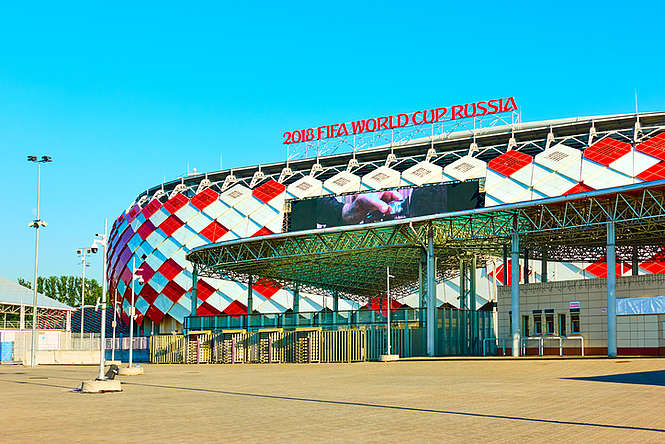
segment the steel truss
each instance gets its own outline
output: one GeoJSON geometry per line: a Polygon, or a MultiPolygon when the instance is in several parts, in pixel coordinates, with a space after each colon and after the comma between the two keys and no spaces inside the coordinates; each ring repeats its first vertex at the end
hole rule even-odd
{"type": "Polygon", "coordinates": [[[630,261],[635,257],[642,262],[662,254],[665,243],[665,180],[616,188],[508,205],[373,224],[273,235],[225,242],[196,248],[187,255],[201,276],[224,278],[247,282],[250,276],[264,278],[282,285],[299,284],[301,289],[320,294],[340,293],[348,298],[365,302],[385,291],[383,279],[387,265],[394,275],[395,295],[399,298],[418,291],[419,262],[429,234],[433,234],[438,276],[442,278],[457,275],[461,258],[474,254],[479,257],[478,266],[482,266],[489,257],[501,257],[503,248],[515,232],[519,234],[522,253],[528,249],[530,258],[569,262],[601,260],[605,255],[607,222],[615,222],[618,260],[630,261]]]}

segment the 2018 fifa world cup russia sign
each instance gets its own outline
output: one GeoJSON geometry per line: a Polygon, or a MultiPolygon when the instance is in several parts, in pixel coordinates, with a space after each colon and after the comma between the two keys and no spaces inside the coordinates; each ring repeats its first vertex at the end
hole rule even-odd
{"type": "Polygon", "coordinates": [[[338,124],[334,124],[285,132],[283,144],[291,144],[344,136],[380,131],[425,124],[433,124],[439,122],[477,117],[514,111],[518,109],[513,96],[509,97],[460,105],[422,110],[406,114],[400,114],[354,121],[338,124]]]}

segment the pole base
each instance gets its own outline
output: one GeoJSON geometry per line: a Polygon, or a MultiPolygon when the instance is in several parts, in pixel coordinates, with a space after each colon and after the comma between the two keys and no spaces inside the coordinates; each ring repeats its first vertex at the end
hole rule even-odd
{"type": "Polygon", "coordinates": [[[400,358],[400,356],[395,354],[389,354],[391,355],[385,354],[381,355],[380,356],[380,362],[387,362],[398,361],[400,358]]]}
{"type": "Polygon", "coordinates": [[[83,381],[81,388],[81,393],[94,393],[117,392],[122,392],[121,384],[119,380],[112,380],[108,379],[106,380],[93,380],[83,381]]]}
{"type": "Polygon", "coordinates": [[[144,372],[143,367],[122,367],[118,369],[118,375],[121,376],[135,376],[144,374],[144,372]]]}

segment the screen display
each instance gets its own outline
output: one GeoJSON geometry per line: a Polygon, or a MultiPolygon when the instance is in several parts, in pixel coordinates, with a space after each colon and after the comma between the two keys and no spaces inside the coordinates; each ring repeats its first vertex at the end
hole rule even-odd
{"type": "Polygon", "coordinates": [[[479,181],[469,181],[460,183],[450,183],[367,192],[337,196],[328,196],[292,201],[289,217],[288,231],[297,231],[320,228],[371,223],[478,208],[483,206],[483,196],[479,191],[479,181]]]}

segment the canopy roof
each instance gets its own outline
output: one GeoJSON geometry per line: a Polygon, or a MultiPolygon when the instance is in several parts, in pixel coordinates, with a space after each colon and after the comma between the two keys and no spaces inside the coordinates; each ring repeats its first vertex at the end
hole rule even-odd
{"type": "Polygon", "coordinates": [[[641,261],[656,258],[665,244],[665,180],[661,180],[546,199],[385,222],[269,235],[210,244],[193,249],[187,256],[201,276],[228,278],[245,282],[251,277],[268,279],[281,284],[291,285],[296,284],[308,291],[323,293],[337,292],[349,298],[363,301],[385,292],[386,267],[390,266],[394,279],[390,282],[397,298],[417,290],[421,258],[429,236],[433,237],[438,277],[451,276],[458,273],[460,258],[476,254],[480,265],[491,256],[500,257],[515,231],[520,235],[520,250],[528,249],[530,258],[541,258],[544,254],[549,261],[595,261],[605,259],[607,222],[614,221],[616,229],[617,260],[631,260],[635,254],[641,261]]]}
{"type": "MultiPolygon", "coordinates": [[[[9,305],[23,305],[32,306],[33,302],[33,290],[27,288],[17,283],[4,278],[0,276],[0,304],[9,305]]],[[[37,307],[40,308],[66,310],[74,310],[74,308],[55,300],[40,293],[37,293],[37,307]]]]}

